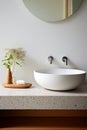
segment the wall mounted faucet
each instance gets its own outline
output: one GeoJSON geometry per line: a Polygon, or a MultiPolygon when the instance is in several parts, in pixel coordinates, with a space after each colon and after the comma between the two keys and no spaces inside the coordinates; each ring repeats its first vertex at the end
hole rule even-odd
{"type": "Polygon", "coordinates": [[[63,56],[62,59],[63,63],[64,61],[67,67],[68,64],[68,58],[65,56],[63,56]]]}
{"type": "Polygon", "coordinates": [[[49,56],[48,59],[48,60],[50,63],[51,65],[54,59],[53,56],[49,56]]]}

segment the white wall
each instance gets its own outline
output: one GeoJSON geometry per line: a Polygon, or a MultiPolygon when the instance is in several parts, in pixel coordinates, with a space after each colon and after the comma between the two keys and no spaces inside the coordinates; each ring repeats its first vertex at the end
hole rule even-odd
{"type": "Polygon", "coordinates": [[[24,79],[29,82],[34,82],[33,75],[33,70],[37,68],[48,67],[65,67],[64,63],[62,63],[61,58],[61,57],[65,55],[69,58],[70,62],[68,67],[71,67],[83,69],[87,71],[87,0],[85,0],[83,4],[79,10],[73,16],[66,20],[62,22],[54,23],[47,23],[38,19],[29,12],[24,5],[22,0],[0,0],[0,65],[1,63],[0,70],[0,81],[1,85],[5,80],[6,74],[6,70],[2,65],[1,61],[3,58],[4,53],[4,49],[7,48],[22,47],[27,53],[25,64],[22,68],[17,68],[15,74],[16,72],[16,78],[19,79],[24,79]],[[55,60],[54,64],[50,66],[47,59],[49,55],[50,55],[54,56],[55,60]]]}

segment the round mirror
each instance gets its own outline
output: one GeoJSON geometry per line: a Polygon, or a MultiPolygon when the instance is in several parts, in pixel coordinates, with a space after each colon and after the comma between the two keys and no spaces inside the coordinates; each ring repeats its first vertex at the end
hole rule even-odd
{"type": "Polygon", "coordinates": [[[39,18],[45,21],[52,22],[54,22],[66,19],[67,18],[77,11],[77,10],[80,6],[83,0],[23,0],[23,1],[25,5],[29,10],[30,12],[39,18]]]}

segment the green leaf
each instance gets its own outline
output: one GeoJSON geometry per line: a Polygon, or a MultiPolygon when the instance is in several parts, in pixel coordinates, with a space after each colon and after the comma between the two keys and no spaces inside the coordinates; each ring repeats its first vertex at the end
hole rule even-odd
{"type": "Polygon", "coordinates": [[[11,53],[9,57],[11,59],[13,59],[13,55],[11,53]]]}
{"type": "Polygon", "coordinates": [[[20,66],[21,66],[21,64],[17,62],[15,63],[20,66]]]}
{"type": "Polygon", "coordinates": [[[11,66],[9,64],[5,63],[3,63],[4,66],[9,69],[11,66]]]}

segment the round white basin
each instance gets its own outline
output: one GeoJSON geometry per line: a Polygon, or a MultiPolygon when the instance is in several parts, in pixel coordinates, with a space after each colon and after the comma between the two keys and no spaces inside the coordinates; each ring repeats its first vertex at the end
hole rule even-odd
{"type": "Polygon", "coordinates": [[[86,72],[82,70],[70,69],[43,69],[39,70],[35,70],[34,72],[34,76],[35,80],[38,84],[39,85],[47,89],[54,90],[61,90],[61,91],[74,89],[81,85],[84,81],[85,80],[86,72]]]}

